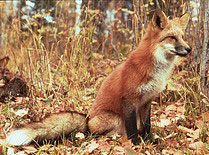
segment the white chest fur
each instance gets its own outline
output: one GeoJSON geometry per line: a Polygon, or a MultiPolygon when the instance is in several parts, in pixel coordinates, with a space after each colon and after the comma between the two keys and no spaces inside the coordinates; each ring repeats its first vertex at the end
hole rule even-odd
{"type": "Polygon", "coordinates": [[[140,113],[140,107],[144,105],[145,103],[149,101],[158,94],[164,90],[166,86],[166,82],[169,75],[170,75],[175,63],[176,63],[177,59],[177,56],[172,53],[170,53],[169,49],[168,49],[163,46],[160,46],[156,48],[156,49],[154,57],[154,69],[150,79],[145,83],[139,86],[137,90],[140,98],[140,104],[136,104],[137,125],[137,127],[138,131],[141,127],[140,122],[141,124],[139,112],[140,113]]]}
{"type": "Polygon", "coordinates": [[[166,81],[172,70],[177,59],[177,56],[173,55],[172,55],[167,51],[160,47],[159,47],[155,53],[154,70],[152,74],[154,74],[153,75],[149,81],[139,86],[138,91],[140,97],[141,95],[141,102],[144,103],[156,96],[156,95],[164,90],[166,86],[166,81]]]}

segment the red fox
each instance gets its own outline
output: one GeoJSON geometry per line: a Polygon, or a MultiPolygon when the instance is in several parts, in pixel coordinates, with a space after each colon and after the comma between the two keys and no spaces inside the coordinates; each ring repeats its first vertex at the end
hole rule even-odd
{"type": "Polygon", "coordinates": [[[154,97],[165,89],[166,84],[166,80],[170,75],[179,56],[182,57],[191,52],[191,48],[183,39],[185,29],[190,17],[189,13],[184,14],[181,18],[168,19],[162,10],[156,10],[147,28],[146,32],[139,45],[134,51],[130,53],[126,61],[119,65],[105,80],[102,84],[99,90],[90,112],[89,118],[76,112],[67,112],[58,114],[54,114],[45,119],[41,122],[37,122],[26,125],[25,126],[14,131],[7,137],[6,142],[11,145],[24,145],[28,144],[34,140],[54,139],[64,134],[68,134],[74,130],[85,132],[88,130],[93,134],[98,135],[105,135],[109,136],[115,133],[127,136],[128,139],[131,139],[134,144],[138,144],[139,136],[144,137],[145,135],[150,133],[150,112],[151,102],[154,97]]]}

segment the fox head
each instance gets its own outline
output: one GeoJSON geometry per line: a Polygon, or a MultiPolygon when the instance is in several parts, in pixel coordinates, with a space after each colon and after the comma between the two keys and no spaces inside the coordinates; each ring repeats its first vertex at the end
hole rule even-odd
{"type": "Polygon", "coordinates": [[[170,19],[165,15],[163,11],[159,10],[157,10],[154,14],[151,21],[149,26],[151,35],[152,44],[158,45],[156,47],[155,54],[159,56],[160,57],[165,56],[163,57],[170,58],[176,56],[185,56],[189,53],[191,52],[191,47],[185,42],[184,37],[184,33],[190,17],[189,13],[184,14],[182,17],[178,18],[170,19]]]}

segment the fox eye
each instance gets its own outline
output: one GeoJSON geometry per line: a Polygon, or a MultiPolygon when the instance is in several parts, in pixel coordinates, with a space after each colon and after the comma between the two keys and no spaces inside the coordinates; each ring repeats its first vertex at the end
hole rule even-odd
{"type": "Polygon", "coordinates": [[[177,38],[174,36],[168,36],[168,38],[170,38],[176,41],[177,41],[177,38]]]}

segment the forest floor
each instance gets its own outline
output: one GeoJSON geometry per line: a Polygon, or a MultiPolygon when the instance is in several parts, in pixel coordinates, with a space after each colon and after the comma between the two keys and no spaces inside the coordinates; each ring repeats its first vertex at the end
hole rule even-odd
{"type": "MultiPolygon", "coordinates": [[[[29,154],[39,154],[43,155],[48,154],[100,154],[104,155],[109,154],[114,154],[119,155],[126,154],[135,155],[133,154],[148,155],[161,155],[202,154],[209,154],[209,132],[208,128],[209,122],[209,112],[200,113],[198,105],[188,98],[188,93],[185,95],[186,90],[184,78],[191,75],[185,71],[179,71],[168,81],[167,90],[160,94],[155,101],[152,102],[151,120],[152,128],[151,126],[152,137],[150,141],[142,141],[139,145],[135,146],[128,140],[126,138],[116,134],[111,137],[107,137],[103,136],[96,138],[91,135],[85,135],[82,133],[73,133],[68,137],[62,139],[62,141],[52,143],[48,143],[38,146],[31,145],[19,147],[6,146],[0,143],[0,153],[9,155],[14,154],[20,155],[29,154]]],[[[70,95],[61,88],[58,91],[55,85],[53,91],[49,93],[47,99],[43,93],[32,90],[33,89],[30,85],[31,94],[27,97],[18,97],[13,101],[8,101],[5,103],[0,103],[0,140],[4,139],[14,128],[23,125],[32,121],[39,121],[52,113],[57,113],[62,111],[75,110],[86,114],[90,109],[91,105],[94,100],[99,87],[106,76],[114,69],[116,65],[120,63],[118,60],[113,60],[105,58],[98,54],[96,54],[93,64],[93,67],[86,69],[90,72],[93,72],[95,78],[87,88],[77,88],[75,92],[70,95]]],[[[75,87],[77,80],[69,82],[69,87],[75,87]]],[[[202,102],[207,102],[206,98],[202,98],[202,102]]],[[[71,71],[69,74],[73,74],[71,71]]]]}

